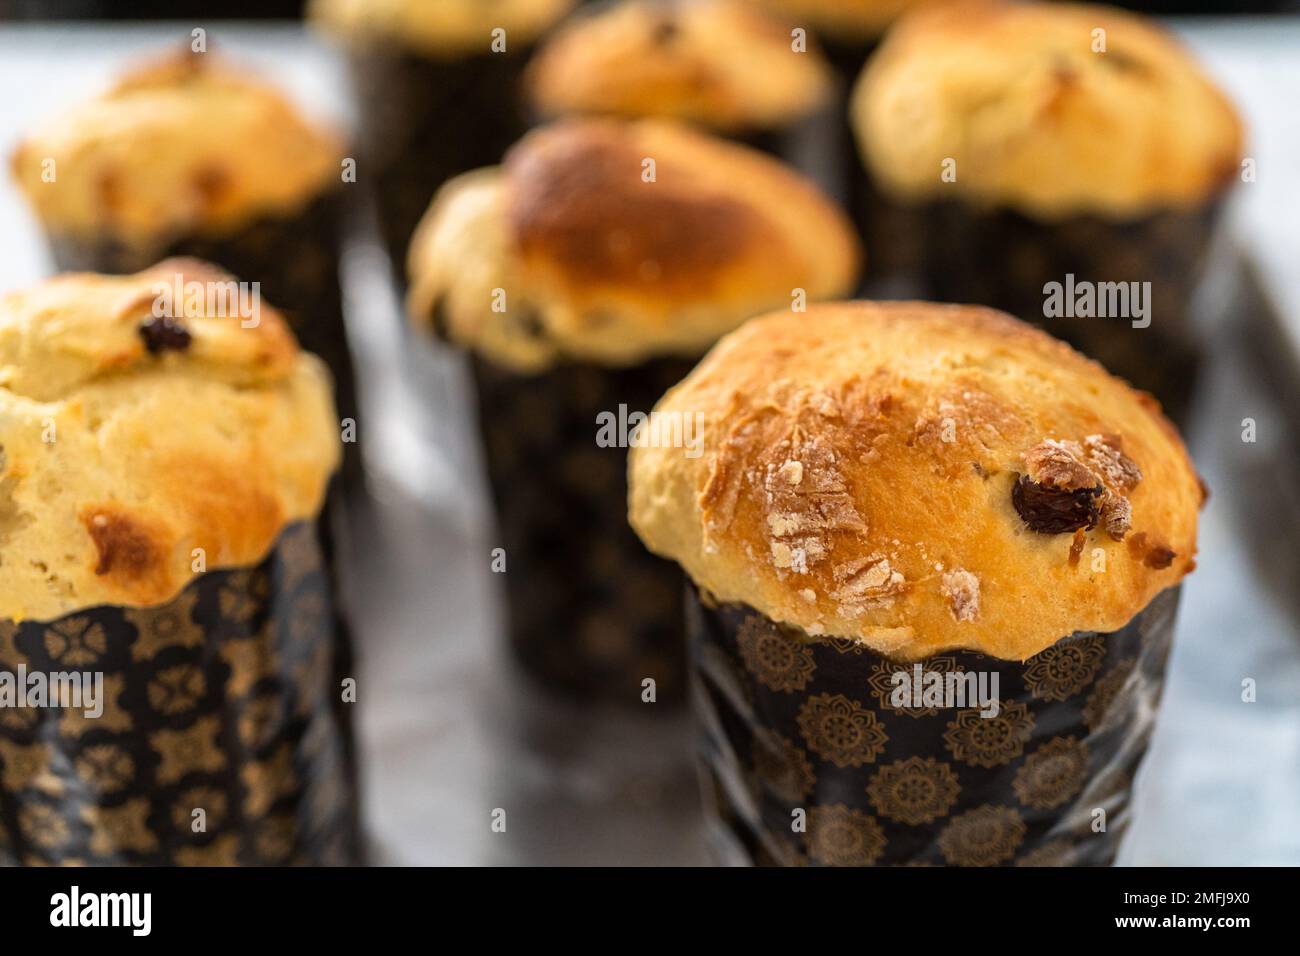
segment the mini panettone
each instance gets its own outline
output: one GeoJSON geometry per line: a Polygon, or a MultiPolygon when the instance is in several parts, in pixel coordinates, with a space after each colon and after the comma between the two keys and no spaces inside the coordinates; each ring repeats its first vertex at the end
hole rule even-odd
{"type": "Polygon", "coordinates": [[[449,182],[437,196],[412,241],[408,266],[413,281],[407,304],[415,321],[436,323],[444,334],[499,364],[522,371],[537,371],[571,358],[622,367],[661,355],[700,355],[721,335],[751,316],[791,303],[801,294],[811,301],[843,295],[852,288],[862,252],[844,214],[811,184],[766,155],[666,121],[567,120],[534,131],[508,153],[502,166],[475,171],[449,182]]]}
{"type": "Polygon", "coordinates": [[[541,48],[529,67],[526,86],[533,105],[545,117],[590,113],[631,118],[661,116],[694,122],[719,131],[730,132],[775,129],[813,114],[828,102],[833,88],[830,70],[817,50],[796,51],[786,26],[739,0],[715,0],[679,5],[647,0],[631,0],[590,16],[575,18],[559,29],[541,48]]]}
{"type": "Polygon", "coordinates": [[[1174,38],[1150,21],[1106,6],[981,1],[918,10],[900,20],[867,66],[853,95],[852,112],[860,149],[873,176],[886,193],[909,202],[955,197],[974,205],[1011,208],[1044,221],[1087,212],[1121,219],[1202,204],[1224,189],[1238,171],[1243,131],[1234,107],[1174,38]],[[954,175],[943,177],[944,163],[955,163],[954,175]]]}
{"type": "Polygon", "coordinates": [[[40,621],[99,604],[146,607],[173,598],[196,574],[194,549],[202,549],[206,570],[257,564],[287,525],[318,514],[329,478],[340,461],[340,441],[328,374],[319,359],[300,351],[280,316],[266,303],[246,316],[214,314],[207,300],[184,290],[234,288],[234,278],[194,260],[172,260],[130,277],[69,273],[0,299],[0,619],[40,621]]]}
{"type": "Polygon", "coordinates": [[[910,8],[945,1],[941,0],[747,0],[752,4],[783,15],[787,19],[807,26],[827,40],[834,40],[845,45],[855,43],[863,45],[879,36],[892,21],[910,8]]]}
{"type": "Polygon", "coordinates": [[[185,50],[130,73],[108,91],[53,119],[21,143],[11,159],[14,176],[50,233],[87,237],[110,237],[131,246],[163,248],[178,235],[222,235],[263,216],[293,216],[318,196],[338,175],[343,142],[334,132],[310,122],[275,89],[212,53],[194,54],[185,50]]]}
{"type": "Polygon", "coordinates": [[[505,30],[507,45],[530,43],[576,5],[574,0],[466,0],[311,0],[310,16],[325,29],[354,43],[398,44],[423,55],[453,58],[466,53],[486,51],[494,29],[505,30]]]}
{"type": "Polygon", "coordinates": [[[1180,439],[1151,400],[1051,337],[993,310],[969,306],[856,302],[813,306],[805,314],[777,313],[753,320],[725,338],[654,410],[658,416],[703,416],[703,455],[691,457],[672,447],[635,447],[629,465],[631,523],[651,550],[682,565],[705,595],[718,602],[737,602],[807,634],[849,638],[893,659],[911,660],[958,648],[1020,662],[1078,631],[1117,631],[1194,568],[1198,509],[1205,494],[1180,439]]]}

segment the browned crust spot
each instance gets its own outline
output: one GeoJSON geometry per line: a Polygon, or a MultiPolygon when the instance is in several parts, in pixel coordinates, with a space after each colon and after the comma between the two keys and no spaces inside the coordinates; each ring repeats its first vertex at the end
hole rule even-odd
{"type": "Polygon", "coordinates": [[[543,149],[516,148],[505,160],[511,190],[510,221],[522,257],[549,260],[572,282],[616,285],[655,291],[696,292],[725,265],[742,259],[767,230],[767,222],[746,204],[727,197],[694,192],[688,182],[673,181],[680,169],[665,156],[659,158],[656,182],[642,181],[643,159],[631,144],[616,140],[610,130],[588,127],[553,133],[543,149]]]}
{"type": "Polygon", "coordinates": [[[132,581],[139,581],[156,573],[162,568],[163,553],[151,532],[133,517],[110,507],[91,507],[83,510],[80,517],[95,546],[98,558],[94,573],[100,576],[110,575],[132,581]]]}

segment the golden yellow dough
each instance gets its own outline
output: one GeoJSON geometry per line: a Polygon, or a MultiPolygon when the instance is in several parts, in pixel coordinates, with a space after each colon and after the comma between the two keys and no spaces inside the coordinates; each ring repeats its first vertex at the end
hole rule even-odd
{"type": "Polygon", "coordinates": [[[752,320],[721,340],[690,375],[662,399],[655,412],[703,416],[703,454],[692,459],[679,447],[635,447],[630,455],[630,521],[651,551],[678,562],[703,590],[721,602],[742,602],[810,634],[850,637],[895,658],[914,659],[957,647],[1021,661],[1077,630],[1114,631],[1193,568],[1202,487],[1176,432],[1149,398],[1042,332],[988,308],[952,305],[855,302],[812,306],[805,315],[784,311],[752,320]],[[1031,530],[1012,503],[1011,486],[1046,442],[1093,443],[1111,441],[1140,469],[1140,480],[1123,493],[1132,519],[1121,541],[1102,527],[1057,535],[1031,530]]]}
{"type": "Polygon", "coordinates": [[[280,315],[263,302],[256,327],[244,328],[239,317],[215,317],[198,312],[177,318],[193,338],[187,350],[150,353],[138,328],[153,316],[159,283],[231,281],[231,277],[195,260],[171,260],[134,276],[66,274],[0,298],[0,620],[49,619],[99,603],[142,606],[168,601],[195,575],[195,548],[201,548],[206,569],[254,564],[263,558],[286,523],[315,516],[341,453],[328,373],[317,357],[301,352],[280,315]]]}

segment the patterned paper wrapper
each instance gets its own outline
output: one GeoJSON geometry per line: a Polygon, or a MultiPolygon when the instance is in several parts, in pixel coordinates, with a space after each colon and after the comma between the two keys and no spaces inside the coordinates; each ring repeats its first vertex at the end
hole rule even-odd
{"type": "Polygon", "coordinates": [[[360,103],[360,178],[374,185],[382,235],[397,275],[404,280],[406,256],[410,238],[438,188],[458,173],[499,163],[504,153],[527,129],[519,77],[530,53],[525,48],[499,54],[487,53],[451,60],[441,60],[365,46],[349,53],[350,70],[360,103]]]}
{"type": "Polygon", "coordinates": [[[921,661],[923,674],[963,672],[998,676],[999,713],[983,718],[978,702],[961,707],[894,705],[895,672],[914,674],[913,663],[894,662],[848,639],[808,638],[741,604],[715,605],[692,590],[688,600],[694,702],[699,722],[705,798],[717,849],[725,861],[758,865],[1110,865],[1128,824],[1130,787],[1153,730],[1179,592],[1167,589],[1125,627],[1113,633],[1075,632],[1021,664],[957,650],[921,661]]]}
{"type": "Polygon", "coordinates": [[[48,622],[0,622],[0,672],[102,673],[102,714],[96,718],[75,707],[0,707],[0,863],[31,865],[348,865],[361,862],[350,704],[342,702],[340,680],[352,673],[347,629],[335,609],[331,548],[324,520],[287,526],[269,557],[257,566],[201,573],[172,601],[148,609],[100,605],[48,622]]]}
{"type": "Polygon", "coordinates": [[[682,600],[683,576],[676,565],[649,554],[627,523],[626,448],[597,446],[598,417],[602,412],[650,411],[665,391],[687,375],[694,363],[679,359],[659,359],[626,369],[572,363],[538,375],[520,375],[475,357],[474,370],[488,476],[496,509],[500,545],[506,552],[506,571],[501,576],[507,602],[509,646],[524,670],[545,687],[570,697],[639,705],[644,678],[653,678],[658,702],[685,699],[685,665],[682,600]]]}
{"type": "Polygon", "coordinates": [[[1203,358],[1203,348],[1188,314],[1193,295],[1200,282],[1222,204],[1213,201],[1196,210],[1168,211],[1125,223],[1083,216],[1046,224],[1009,210],[979,211],[950,200],[896,212],[908,218],[921,238],[919,274],[931,297],[938,300],[989,305],[1036,324],[1102,363],[1107,369],[1156,396],[1176,423],[1184,423],[1203,358]],[[1130,317],[1044,318],[1045,284],[1053,282],[1064,284],[1069,273],[1076,282],[1150,282],[1150,327],[1134,329],[1130,317]]]}
{"type": "MultiPolygon", "coordinates": [[[[127,274],[144,270],[169,257],[191,257],[214,263],[232,274],[238,281],[259,281],[261,297],[285,316],[303,349],[323,358],[334,378],[336,404],[340,418],[358,419],[353,367],[345,330],[339,269],[341,228],[345,202],[340,189],[318,197],[296,216],[286,218],[262,217],[225,236],[180,236],[161,247],[137,248],[110,237],[89,240],[65,234],[48,236],[52,254],[60,271],[94,271],[112,274],[127,274]]],[[[345,444],[343,484],[348,491],[360,484],[361,462],[358,443],[345,444]]]]}

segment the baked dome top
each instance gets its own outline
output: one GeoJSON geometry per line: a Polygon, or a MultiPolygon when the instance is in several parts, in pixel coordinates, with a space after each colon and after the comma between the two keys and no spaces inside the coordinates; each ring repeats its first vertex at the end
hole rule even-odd
{"type": "Polygon", "coordinates": [[[958,647],[1022,661],[1074,631],[1115,631],[1194,567],[1197,518],[1204,492],[1180,439],[1152,399],[1044,333],[988,308],[912,302],[854,302],[811,306],[806,314],[776,313],[752,320],[721,340],[689,376],[662,399],[655,414],[698,417],[704,453],[692,458],[676,447],[633,447],[629,465],[631,522],[651,551],[679,562],[699,586],[719,601],[741,602],[810,634],[853,638],[888,656],[911,660],[958,647]]]}
{"type": "Polygon", "coordinates": [[[142,606],[168,601],[195,575],[195,548],[201,548],[203,569],[249,565],[261,561],[287,523],[316,516],[341,452],[329,374],[317,357],[301,352],[282,317],[269,305],[238,311],[219,304],[234,278],[196,260],[170,260],[133,276],[65,274],[0,299],[0,620],[48,619],[98,604],[142,606]]]}

